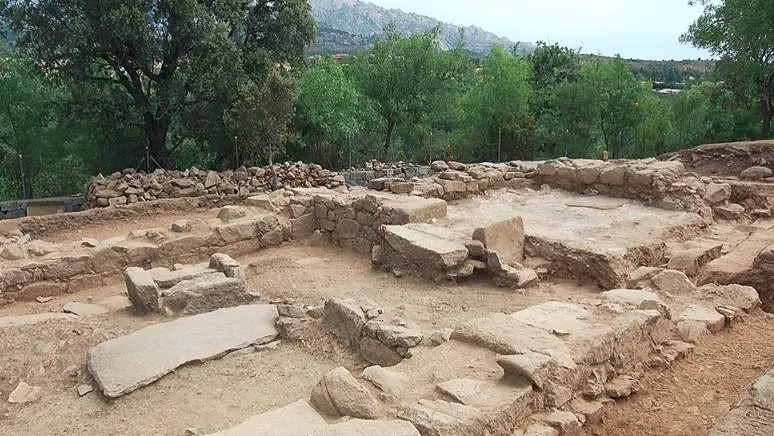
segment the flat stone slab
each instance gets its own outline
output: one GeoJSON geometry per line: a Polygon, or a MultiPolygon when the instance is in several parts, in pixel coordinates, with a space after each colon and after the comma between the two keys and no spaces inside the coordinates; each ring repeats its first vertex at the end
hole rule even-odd
{"type": "Polygon", "coordinates": [[[100,315],[109,312],[109,309],[99,305],[77,302],[69,302],[63,306],[63,312],[77,315],[82,317],[100,315]]]}
{"type": "Polygon", "coordinates": [[[631,306],[637,309],[646,310],[657,310],[665,316],[670,317],[670,309],[657,294],[649,291],[633,289],[616,289],[604,292],[600,295],[607,301],[619,304],[631,306]]]}
{"type": "Polygon", "coordinates": [[[255,416],[234,427],[210,435],[212,436],[308,436],[317,432],[327,430],[328,424],[307,401],[302,400],[281,408],[255,416]]]}
{"type": "Polygon", "coordinates": [[[0,317],[0,328],[14,327],[19,326],[36,324],[42,322],[53,320],[77,320],[79,316],[67,313],[40,313],[29,315],[0,317]]]}
{"type": "Polygon", "coordinates": [[[558,337],[542,329],[528,325],[511,316],[503,314],[492,314],[465,323],[457,327],[452,335],[452,339],[488,348],[498,353],[507,355],[522,354],[530,351],[547,355],[554,359],[561,366],[572,370],[576,366],[567,343],[558,337]]]}
{"type": "Polygon", "coordinates": [[[388,199],[382,202],[383,207],[390,208],[393,210],[393,224],[421,223],[428,222],[434,219],[445,218],[447,214],[447,204],[445,200],[434,198],[425,198],[412,196],[398,199],[388,199]]]}
{"type": "Polygon", "coordinates": [[[587,320],[591,314],[584,308],[574,304],[554,301],[551,301],[532,306],[509,315],[525,324],[551,332],[558,335],[568,335],[574,333],[580,332],[588,328],[587,320]]]}
{"type": "Polygon", "coordinates": [[[251,305],[220,310],[147,327],[125,336],[107,341],[88,349],[88,368],[105,396],[115,398],[133,391],[149,384],[187,363],[214,359],[251,345],[267,343],[275,339],[278,334],[275,325],[278,315],[276,308],[270,305],[251,305]]]}
{"type": "Polygon", "coordinates": [[[410,422],[403,420],[370,420],[352,419],[348,421],[332,425],[325,429],[313,433],[312,436],[420,436],[419,431],[410,422]]]}
{"type": "Polygon", "coordinates": [[[490,380],[481,380],[469,378],[459,378],[438,384],[437,389],[462,404],[479,408],[498,407],[507,404],[511,404],[520,400],[524,404],[519,414],[531,412],[530,406],[532,402],[532,388],[530,384],[515,385],[501,380],[494,381],[490,380]]]}

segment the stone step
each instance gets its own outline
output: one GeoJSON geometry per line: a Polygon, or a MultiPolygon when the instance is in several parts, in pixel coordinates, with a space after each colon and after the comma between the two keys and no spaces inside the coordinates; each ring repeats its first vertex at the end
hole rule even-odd
{"type": "Polygon", "coordinates": [[[149,384],[187,363],[215,359],[233,351],[274,340],[278,334],[275,326],[278,316],[276,307],[269,305],[251,305],[220,310],[147,327],[127,335],[103,342],[88,350],[88,368],[106,397],[115,398],[133,391],[149,384]]]}

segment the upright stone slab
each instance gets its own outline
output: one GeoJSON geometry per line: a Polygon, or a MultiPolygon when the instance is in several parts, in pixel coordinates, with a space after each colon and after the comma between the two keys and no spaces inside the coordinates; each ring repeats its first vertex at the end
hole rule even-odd
{"type": "Polygon", "coordinates": [[[525,234],[523,220],[521,217],[512,217],[510,219],[492,224],[486,227],[476,229],[473,234],[473,239],[482,242],[488,250],[497,252],[500,257],[507,263],[512,262],[521,262],[524,257],[525,234]]]}
{"type": "Polygon", "coordinates": [[[275,339],[279,335],[274,325],[278,317],[276,307],[269,305],[251,305],[221,310],[146,327],[131,334],[104,342],[89,349],[88,354],[88,368],[105,396],[115,398],[150,384],[183,365],[195,361],[205,361],[220,357],[231,351],[238,350],[254,344],[262,344],[275,339]]]}
{"type": "Polygon", "coordinates": [[[133,305],[139,310],[144,313],[158,312],[160,309],[158,300],[160,291],[150,272],[137,267],[130,267],[124,272],[125,281],[129,297],[133,305]]]}
{"type": "Polygon", "coordinates": [[[328,426],[327,422],[323,419],[307,401],[302,400],[281,408],[253,417],[234,427],[209,435],[213,436],[308,436],[317,432],[326,430],[328,426]]]}

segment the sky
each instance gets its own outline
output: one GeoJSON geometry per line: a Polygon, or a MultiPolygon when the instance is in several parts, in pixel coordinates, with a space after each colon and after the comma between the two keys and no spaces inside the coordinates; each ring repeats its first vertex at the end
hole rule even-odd
{"type": "Polygon", "coordinates": [[[581,48],[586,53],[612,56],[618,54],[626,58],[653,59],[690,59],[711,57],[708,53],[680,43],[679,38],[701,14],[702,6],[689,6],[687,0],[473,0],[366,0],[384,7],[394,8],[430,16],[439,20],[459,25],[474,25],[514,41],[547,42],[575,48],[581,48]]]}

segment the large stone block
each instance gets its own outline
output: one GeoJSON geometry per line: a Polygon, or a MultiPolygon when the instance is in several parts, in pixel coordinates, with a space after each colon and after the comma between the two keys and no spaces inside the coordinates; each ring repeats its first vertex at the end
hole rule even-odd
{"type": "Polygon", "coordinates": [[[497,252],[501,259],[507,263],[512,262],[521,262],[524,257],[524,252],[525,236],[523,219],[520,217],[512,217],[512,218],[492,224],[488,226],[476,229],[473,234],[473,239],[482,242],[488,250],[497,252]]]}
{"type": "Polygon", "coordinates": [[[378,418],[381,414],[380,406],[367,388],[362,385],[342,366],[327,373],[313,390],[310,399],[312,405],[323,414],[333,417],[349,416],[354,418],[373,419],[378,418]]]}
{"type": "Polygon", "coordinates": [[[447,214],[447,204],[445,200],[434,198],[424,198],[411,196],[400,200],[401,201],[387,200],[382,203],[384,207],[388,211],[388,224],[399,225],[413,223],[426,223],[436,219],[445,218],[447,214]]]}
{"type": "Polygon", "coordinates": [[[355,346],[359,343],[366,320],[360,305],[353,300],[347,299],[337,299],[333,298],[326,301],[324,307],[324,321],[329,330],[340,339],[351,346],[355,346]]]}
{"type": "Polygon", "coordinates": [[[215,270],[223,273],[226,277],[238,279],[243,282],[246,280],[246,275],[240,263],[226,254],[216,253],[210,257],[209,267],[215,270]]]}
{"type": "Polygon", "coordinates": [[[247,219],[249,220],[243,220],[231,222],[228,224],[217,226],[216,231],[225,244],[230,244],[256,237],[257,235],[257,230],[256,221],[247,219]]]}
{"type": "Polygon", "coordinates": [[[456,239],[456,236],[442,228],[424,224],[411,224],[403,226],[386,226],[384,237],[388,244],[398,253],[418,266],[424,271],[448,272],[463,265],[468,256],[468,251],[463,242],[456,239]]]}
{"type": "Polygon", "coordinates": [[[317,220],[314,213],[310,213],[295,219],[291,219],[291,230],[293,240],[298,240],[308,238],[314,235],[315,230],[317,230],[317,220]]]}
{"type": "Polygon", "coordinates": [[[124,275],[126,285],[129,297],[134,307],[142,313],[158,312],[160,310],[159,301],[160,290],[153,278],[150,272],[137,267],[130,267],[125,270],[124,275]]]}
{"type": "Polygon", "coordinates": [[[227,277],[222,271],[203,275],[191,280],[183,281],[170,288],[160,292],[159,304],[162,310],[168,313],[175,314],[183,313],[188,314],[204,313],[221,308],[235,306],[249,302],[253,299],[247,294],[243,280],[227,277]]]}

